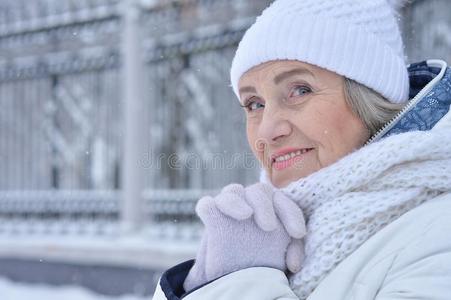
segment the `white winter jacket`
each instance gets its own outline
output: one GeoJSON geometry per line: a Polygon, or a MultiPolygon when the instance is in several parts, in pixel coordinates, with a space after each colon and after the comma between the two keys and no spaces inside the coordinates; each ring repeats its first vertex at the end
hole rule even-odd
{"type": "MultiPolygon", "coordinates": [[[[428,201],[409,211],[382,229],[365,242],[324,278],[308,298],[310,300],[398,300],[404,299],[445,300],[451,299],[451,193],[446,193],[428,201]]],[[[239,299],[254,300],[299,299],[290,288],[287,277],[281,270],[265,267],[254,267],[241,270],[228,274],[187,293],[183,289],[183,282],[194,262],[192,259],[166,271],[159,280],[153,300],[232,300],[239,299]]],[[[445,100],[437,111],[441,110],[440,116],[428,113],[431,127],[437,124],[451,128],[451,115],[449,111],[451,100],[451,71],[444,62],[430,61],[416,64],[411,69],[411,86],[415,86],[412,80],[421,81],[424,74],[434,74],[435,80],[422,89],[425,98],[429,94],[441,95],[445,100]],[[437,81],[442,81],[441,87],[436,90],[437,81]]],[[[400,132],[411,130],[427,130],[431,128],[415,128],[408,122],[400,122],[398,127],[395,123],[391,128],[400,132]]]]}

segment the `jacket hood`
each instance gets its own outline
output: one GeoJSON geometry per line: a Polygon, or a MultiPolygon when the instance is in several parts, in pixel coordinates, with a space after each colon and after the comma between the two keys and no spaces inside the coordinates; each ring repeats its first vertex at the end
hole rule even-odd
{"type": "Polygon", "coordinates": [[[439,121],[446,117],[451,117],[450,109],[451,101],[451,68],[448,68],[446,62],[441,60],[428,60],[409,65],[408,68],[410,83],[409,101],[400,113],[389,122],[366,143],[368,144],[374,142],[382,138],[392,135],[412,131],[424,131],[432,129],[439,121]]]}

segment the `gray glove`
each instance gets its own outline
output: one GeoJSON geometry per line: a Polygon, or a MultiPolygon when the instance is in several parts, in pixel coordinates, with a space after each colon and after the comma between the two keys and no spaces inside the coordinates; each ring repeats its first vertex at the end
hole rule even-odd
{"type": "Polygon", "coordinates": [[[184,282],[184,287],[187,291],[226,274],[246,268],[259,266],[276,268],[283,271],[287,269],[293,273],[299,271],[304,255],[303,243],[301,239],[306,234],[305,221],[301,209],[291,200],[278,191],[274,192],[271,186],[262,183],[258,183],[246,188],[238,184],[227,185],[215,198],[207,196],[200,199],[196,206],[196,212],[205,226],[199,250],[194,264],[184,282]]]}

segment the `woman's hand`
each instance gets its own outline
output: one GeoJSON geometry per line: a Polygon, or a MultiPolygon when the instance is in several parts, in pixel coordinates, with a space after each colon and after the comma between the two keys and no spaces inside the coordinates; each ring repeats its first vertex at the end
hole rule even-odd
{"type": "Polygon", "coordinates": [[[184,289],[188,291],[209,281],[235,271],[250,267],[272,267],[284,271],[288,268],[292,272],[298,272],[303,259],[303,243],[301,239],[306,233],[305,223],[302,211],[294,202],[286,197],[280,191],[274,191],[268,184],[258,183],[245,188],[237,183],[226,186],[215,198],[208,196],[201,198],[196,206],[196,212],[205,226],[205,229],[195,263],[189,273],[184,283],[184,289]]]}

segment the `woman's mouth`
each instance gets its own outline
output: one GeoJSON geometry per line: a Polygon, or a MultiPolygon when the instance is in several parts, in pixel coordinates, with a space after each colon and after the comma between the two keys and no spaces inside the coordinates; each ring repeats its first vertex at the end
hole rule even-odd
{"type": "Polygon", "coordinates": [[[306,153],[307,153],[314,149],[315,148],[302,148],[304,149],[300,149],[288,152],[286,151],[280,151],[278,154],[274,155],[271,161],[272,163],[272,168],[279,171],[289,167],[291,166],[298,161],[303,159],[306,153]]]}

